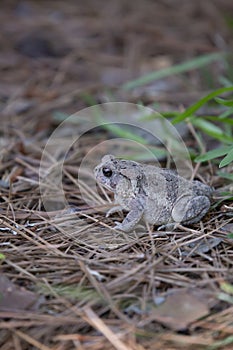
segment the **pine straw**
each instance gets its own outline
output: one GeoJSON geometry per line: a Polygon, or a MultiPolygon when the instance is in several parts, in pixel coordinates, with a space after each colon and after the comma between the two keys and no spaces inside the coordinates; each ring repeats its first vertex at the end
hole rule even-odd
{"type": "MultiPolygon", "coordinates": [[[[83,95],[92,95],[99,101],[105,102],[110,99],[102,87],[115,88],[131,79],[160,68],[161,63],[170,66],[194,55],[207,54],[232,45],[232,32],[225,24],[221,12],[232,14],[232,1],[188,2],[184,0],[151,2],[147,1],[136,1],[131,3],[127,0],[102,2],[101,6],[94,0],[83,2],[45,1],[38,2],[28,0],[26,5],[5,1],[0,16],[2,26],[0,67],[1,71],[1,83],[0,88],[1,108],[0,171],[1,178],[0,229],[0,252],[6,256],[1,261],[1,272],[17,286],[38,294],[38,304],[32,309],[0,311],[0,350],[50,349],[55,350],[85,349],[89,350],[130,349],[216,349],[223,345],[226,350],[232,348],[232,305],[218,299],[222,280],[232,283],[232,240],[228,239],[223,228],[233,220],[219,208],[211,211],[204,222],[189,228],[180,227],[175,233],[164,233],[149,229],[126,235],[112,230],[115,220],[119,220],[119,214],[105,219],[103,196],[95,193],[94,185],[88,183],[88,193],[93,203],[92,209],[84,200],[77,183],[78,169],[83,157],[96,143],[96,137],[86,135],[78,152],[74,147],[70,152],[64,166],[64,190],[68,201],[77,212],[58,210],[48,213],[44,210],[39,185],[39,170],[42,153],[50,133],[57,126],[50,111],[60,111],[69,114],[86,107],[83,95]],[[152,310],[158,297],[166,297],[171,291],[192,290],[196,288],[212,298],[210,315],[191,323],[184,332],[174,331],[154,320],[152,310]],[[31,59],[17,50],[18,43],[30,33],[35,33],[47,38],[48,31],[52,35],[49,39],[50,44],[59,43],[61,49],[68,46],[70,53],[60,58],[48,57],[31,59]],[[206,252],[197,252],[198,245],[210,238],[222,238],[221,243],[206,252]],[[29,104],[30,108],[20,112],[20,103],[29,104]]],[[[194,72],[189,72],[190,83],[179,78],[172,83],[165,81],[165,90],[151,92],[146,88],[129,96],[121,91],[116,92],[115,100],[149,103],[159,102],[188,105],[200,96],[200,92],[209,88],[209,81],[203,88],[202,83],[205,79],[194,72]]],[[[214,176],[215,170],[199,168],[198,173],[220,185],[220,180],[214,176]]],[[[215,65],[209,70],[216,79],[224,67],[215,65]]]]}
{"type": "MultiPolygon", "coordinates": [[[[89,194],[96,206],[91,208],[84,201],[76,180],[80,161],[87,147],[79,148],[79,157],[76,162],[74,155],[78,153],[74,146],[70,152],[64,166],[64,188],[67,199],[78,211],[62,210],[46,213],[43,209],[38,179],[39,161],[44,142],[35,142],[22,153],[27,140],[21,137],[21,146],[13,135],[5,140],[5,153],[2,157],[1,176],[4,181],[10,181],[10,188],[2,188],[2,197],[0,217],[1,229],[1,251],[6,257],[2,264],[2,271],[14,283],[38,294],[39,305],[35,309],[20,311],[1,311],[0,334],[1,350],[16,349],[104,349],[177,349],[183,346],[187,349],[201,349],[225,340],[232,335],[232,307],[229,303],[218,300],[221,281],[232,282],[232,273],[233,255],[232,240],[228,239],[222,228],[232,220],[223,213],[214,210],[206,217],[205,221],[190,228],[181,227],[175,232],[165,233],[160,231],[139,229],[137,233],[126,234],[113,231],[114,220],[119,218],[118,214],[107,219],[103,211],[108,205],[103,203],[100,194],[94,192],[95,188],[89,185],[89,194]],[[209,294],[214,299],[210,315],[200,321],[196,321],[189,325],[184,334],[175,332],[155,321],[150,306],[157,297],[167,296],[171,290],[191,290],[196,288],[201,289],[204,295],[209,294]],[[205,239],[221,237],[221,243],[206,253],[195,250],[205,239]]],[[[91,148],[90,139],[86,136],[91,148]]]]}

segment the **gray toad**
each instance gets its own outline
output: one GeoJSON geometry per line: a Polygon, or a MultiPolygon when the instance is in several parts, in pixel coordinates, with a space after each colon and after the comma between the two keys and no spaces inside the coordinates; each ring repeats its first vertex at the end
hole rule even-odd
{"type": "Polygon", "coordinates": [[[133,161],[118,159],[111,155],[107,155],[102,158],[101,163],[94,169],[95,177],[98,183],[114,193],[114,198],[116,206],[108,211],[107,216],[115,212],[123,209],[129,212],[122,223],[117,223],[114,228],[123,231],[128,232],[132,231],[141,219],[150,224],[160,225],[175,224],[177,223],[190,224],[198,222],[206,214],[210,207],[210,202],[213,192],[212,188],[198,181],[188,181],[171,170],[159,168],[151,165],[144,165],[133,161]]]}

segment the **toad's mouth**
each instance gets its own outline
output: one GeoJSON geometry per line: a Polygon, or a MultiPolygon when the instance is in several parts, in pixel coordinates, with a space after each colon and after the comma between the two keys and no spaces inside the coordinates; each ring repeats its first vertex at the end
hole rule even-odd
{"type": "Polygon", "coordinates": [[[102,186],[108,190],[112,192],[116,192],[117,183],[115,182],[113,178],[107,179],[107,180],[106,182],[106,177],[101,174],[97,174],[96,179],[97,183],[102,186]]]}

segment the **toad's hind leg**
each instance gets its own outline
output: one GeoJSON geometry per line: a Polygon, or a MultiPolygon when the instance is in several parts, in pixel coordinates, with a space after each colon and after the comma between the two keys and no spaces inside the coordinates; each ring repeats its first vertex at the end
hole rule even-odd
{"type": "Polygon", "coordinates": [[[175,222],[183,223],[186,224],[190,224],[195,223],[200,221],[203,216],[207,213],[210,207],[210,201],[208,197],[204,196],[194,196],[196,197],[188,196],[183,196],[176,202],[174,207],[172,211],[172,217],[175,222]]]}

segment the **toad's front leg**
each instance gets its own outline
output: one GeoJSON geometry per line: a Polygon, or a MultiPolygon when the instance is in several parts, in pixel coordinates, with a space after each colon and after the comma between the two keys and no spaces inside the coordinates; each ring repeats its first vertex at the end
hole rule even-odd
{"type": "Polygon", "coordinates": [[[125,232],[129,232],[132,231],[142,218],[144,213],[144,210],[146,202],[146,197],[141,195],[137,195],[129,200],[127,203],[127,206],[124,206],[124,203],[121,203],[122,207],[128,210],[129,211],[122,223],[117,223],[115,227],[114,228],[125,232]]]}
{"type": "Polygon", "coordinates": [[[134,231],[133,230],[142,218],[143,214],[143,210],[138,209],[134,209],[130,211],[125,218],[122,223],[117,223],[114,228],[115,229],[126,232],[134,231]]]}

